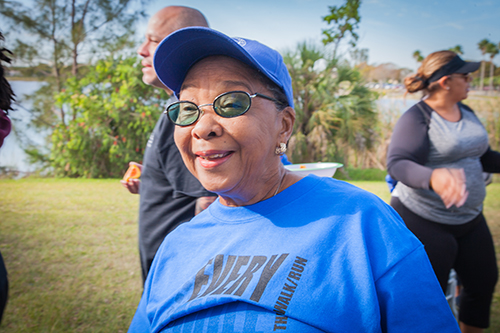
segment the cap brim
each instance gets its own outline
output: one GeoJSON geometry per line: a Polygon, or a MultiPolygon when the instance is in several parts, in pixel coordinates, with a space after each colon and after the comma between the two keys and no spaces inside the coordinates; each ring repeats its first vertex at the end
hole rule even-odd
{"type": "Polygon", "coordinates": [[[480,62],[466,62],[464,65],[454,72],[454,73],[463,74],[470,73],[474,72],[479,69],[480,65],[480,62]]]}
{"type": "Polygon", "coordinates": [[[178,30],[165,38],[159,45],[154,56],[154,67],[160,81],[177,95],[180,91],[183,82],[190,68],[198,61],[206,57],[214,55],[223,55],[235,58],[261,71],[268,73],[243,47],[238,44],[237,40],[229,37],[215,30],[202,27],[191,27],[178,30]]]}

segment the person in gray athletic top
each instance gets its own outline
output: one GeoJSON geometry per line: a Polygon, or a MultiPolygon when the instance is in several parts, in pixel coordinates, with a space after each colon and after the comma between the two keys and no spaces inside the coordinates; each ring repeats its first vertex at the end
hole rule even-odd
{"type": "Polygon", "coordinates": [[[399,182],[396,186],[397,196],[392,197],[391,204],[404,220],[406,225],[423,243],[441,286],[445,290],[450,270],[454,268],[463,286],[460,299],[459,321],[462,332],[480,332],[489,326],[489,316],[491,301],[498,275],[493,241],[482,211],[486,193],[483,172],[500,173],[500,153],[490,149],[487,132],[472,110],[460,102],[467,98],[471,73],[479,68],[480,63],[464,61],[452,51],[437,51],[426,57],[417,73],[404,79],[408,93],[424,91],[424,98],[402,115],[395,126],[388,152],[387,162],[389,175],[399,182]]]}

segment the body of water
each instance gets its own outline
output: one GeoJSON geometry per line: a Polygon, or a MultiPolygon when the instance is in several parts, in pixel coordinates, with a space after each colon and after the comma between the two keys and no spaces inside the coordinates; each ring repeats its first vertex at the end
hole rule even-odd
{"type": "Polygon", "coordinates": [[[401,97],[386,96],[379,98],[376,102],[377,107],[383,112],[393,111],[401,114],[417,103],[421,99],[416,99],[412,96],[410,99],[409,97],[403,98],[401,94],[401,97]]]}

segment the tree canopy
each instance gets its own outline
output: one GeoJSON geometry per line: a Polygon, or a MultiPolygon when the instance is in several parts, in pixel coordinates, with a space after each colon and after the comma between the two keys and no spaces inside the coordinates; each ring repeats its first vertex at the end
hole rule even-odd
{"type": "Polygon", "coordinates": [[[285,53],[284,58],[290,72],[294,92],[295,108],[297,114],[294,132],[290,140],[290,158],[295,163],[326,161],[341,161],[348,166],[352,151],[361,152],[371,148],[375,138],[376,115],[374,109],[375,94],[369,91],[364,85],[359,71],[348,64],[328,55],[323,48],[303,42],[299,44],[296,50],[285,53]]]}
{"type": "Polygon", "coordinates": [[[463,55],[464,53],[461,45],[456,45],[456,46],[449,48],[449,50],[454,52],[459,55],[463,55]]]}
{"type": "Polygon", "coordinates": [[[118,58],[108,57],[107,59],[98,61],[82,79],[73,78],[69,79],[66,88],[55,96],[57,105],[72,116],[67,125],[61,123],[55,127],[52,136],[52,148],[50,162],[57,176],[102,178],[121,177],[127,168],[127,161],[141,161],[147,141],[162,111],[162,104],[170,97],[162,90],[153,88],[142,83],[141,64],[136,57],[118,58]]]}
{"type": "MultiPolygon", "coordinates": [[[[477,45],[483,56],[487,54],[487,49],[490,42],[488,39],[481,39],[483,40],[479,41],[477,45]]],[[[481,62],[480,77],[480,90],[483,90],[484,84],[485,66],[484,61],[481,62]]]]}
{"type": "Polygon", "coordinates": [[[334,44],[334,57],[336,56],[339,45],[341,41],[350,36],[349,44],[354,48],[359,37],[356,31],[359,26],[361,18],[359,14],[359,9],[361,4],[361,0],[347,0],[344,4],[338,7],[336,6],[329,6],[330,13],[322,18],[326,22],[332,26],[322,32],[324,36],[323,43],[326,45],[332,43],[334,44]]]}
{"type": "Polygon", "coordinates": [[[51,70],[43,79],[48,84],[32,96],[33,106],[32,113],[38,126],[54,126],[59,123],[66,124],[67,117],[63,109],[58,109],[54,106],[53,95],[65,88],[66,81],[71,77],[79,77],[82,66],[86,66],[91,62],[93,54],[97,54],[97,58],[101,59],[109,53],[126,46],[131,46],[130,39],[134,31],[134,24],[144,13],[140,10],[133,9],[135,4],[143,4],[145,0],[32,0],[29,4],[25,2],[0,0],[0,16],[3,22],[8,23],[9,30],[15,31],[17,38],[12,42],[14,46],[12,50],[17,60],[33,65],[37,62],[49,64],[51,70]],[[82,52],[85,56],[85,65],[82,65],[82,52]]]}

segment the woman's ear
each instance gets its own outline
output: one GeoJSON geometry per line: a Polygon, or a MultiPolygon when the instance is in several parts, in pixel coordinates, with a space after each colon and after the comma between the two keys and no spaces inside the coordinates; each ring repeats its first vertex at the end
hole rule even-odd
{"type": "Polygon", "coordinates": [[[447,83],[448,83],[449,77],[447,76],[446,76],[442,77],[442,78],[438,80],[438,83],[442,89],[447,90],[451,89],[450,88],[447,83]]]}
{"type": "Polygon", "coordinates": [[[281,142],[285,143],[288,142],[288,141],[292,134],[296,116],[295,110],[289,106],[281,111],[280,112],[282,117],[281,122],[281,129],[279,134],[281,142]]]}

